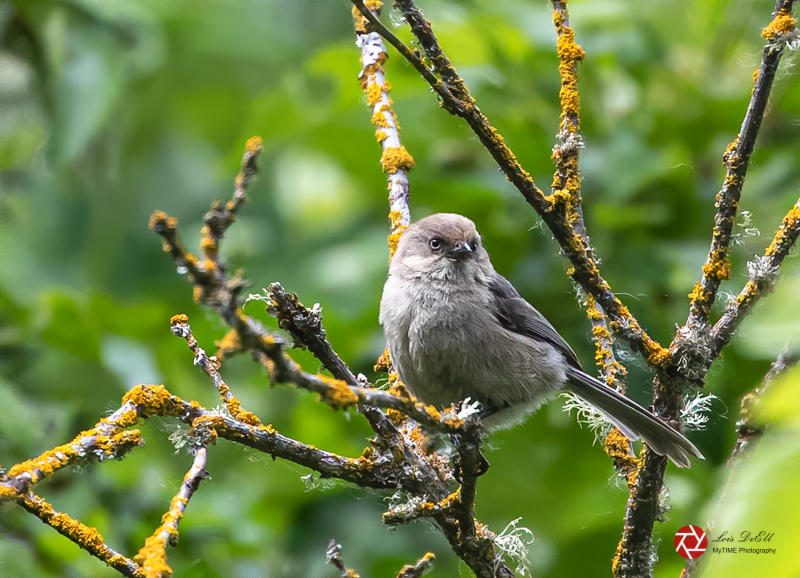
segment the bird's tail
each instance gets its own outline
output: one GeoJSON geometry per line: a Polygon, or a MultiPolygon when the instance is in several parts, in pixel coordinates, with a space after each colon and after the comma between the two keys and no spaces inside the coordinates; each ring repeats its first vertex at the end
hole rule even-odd
{"type": "Polygon", "coordinates": [[[627,437],[633,441],[640,438],[658,454],[668,456],[678,467],[689,467],[691,455],[704,460],[700,451],[684,436],[660,418],[654,415],[634,401],[597,379],[576,368],[569,367],[567,371],[567,388],[593,406],[605,416],[627,437]]]}

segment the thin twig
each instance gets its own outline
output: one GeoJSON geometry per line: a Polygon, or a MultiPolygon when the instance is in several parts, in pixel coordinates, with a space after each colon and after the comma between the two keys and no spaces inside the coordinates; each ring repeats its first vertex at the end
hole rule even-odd
{"type": "Polygon", "coordinates": [[[334,539],[330,540],[326,553],[327,562],[332,565],[338,570],[340,578],[358,578],[359,574],[345,566],[342,556],[342,546],[334,539]]]}
{"type": "Polygon", "coordinates": [[[49,503],[33,493],[29,493],[20,499],[19,504],[26,510],[91,554],[125,576],[136,578],[145,578],[146,574],[136,563],[108,546],[96,529],[85,525],[66,514],[55,511],[49,503]]]}
{"type": "Polygon", "coordinates": [[[382,5],[379,0],[371,0],[368,7],[362,2],[357,3],[353,12],[357,37],[356,45],[360,47],[362,69],[359,76],[361,85],[372,113],[371,121],[375,127],[375,135],[382,148],[381,163],[383,170],[387,175],[390,208],[389,213],[391,228],[388,238],[390,257],[394,254],[401,235],[410,224],[408,172],[414,167],[414,159],[402,144],[398,125],[383,64],[388,57],[387,51],[380,32],[375,30],[379,27],[387,32],[377,17],[382,5]]]}
{"type": "Polygon", "coordinates": [[[419,578],[432,567],[435,559],[435,555],[429,552],[422,556],[414,565],[404,565],[402,569],[398,573],[396,578],[419,578]]]}
{"type": "Polygon", "coordinates": [[[168,511],[162,518],[161,524],[150,537],[146,539],[144,545],[134,558],[148,576],[172,576],[172,570],[167,564],[166,549],[168,545],[176,546],[178,542],[178,525],[183,516],[189,501],[202,480],[208,477],[206,470],[207,452],[205,445],[195,445],[194,450],[194,459],[191,467],[185,476],[178,492],[171,501],[168,511]]]}
{"type": "Polygon", "coordinates": [[[764,433],[764,427],[756,423],[751,412],[759,399],[761,399],[772,383],[776,378],[797,364],[800,360],[800,351],[786,351],[781,353],[771,365],[761,384],[751,392],[743,397],[740,406],[740,419],[736,422],[737,439],[728,461],[729,466],[742,457],[752,443],[764,433]]]}
{"type": "MultiPolygon", "coordinates": [[[[787,351],[781,353],[771,365],[758,387],[743,397],[740,406],[740,419],[736,422],[737,440],[727,462],[727,477],[720,495],[725,496],[737,470],[737,466],[744,456],[750,451],[751,447],[763,434],[765,430],[764,426],[755,422],[752,415],[752,410],[775,379],[800,361],[800,351],[787,351]]],[[[723,502],[721,499],[715,506],[704,527],[708,535],[716,535],[717,522],[723,502]]],[[[688,560],[679,578],[693,578],[698,570],[700,559],[688,560]]]]}
{"type": "MultiPolygon", "coordinates": [[[[750,159],[766,108],[772,86],[785,46],[785,42],[778,42],[774,31],[767,27],[764,34],[767,40],[749,104],[738,135],[730,145],[723,156],[726,169],[725,179],[716,199],[716,211],[711,243],[705,263],[702,268],[702,277],[690,295],[690,313],[686,325],[690,328],[705,325],[711,308],[715,300],[721,281],[730,277],[730,265],[728,254],[732,231],[750,159]]],[[[790,14],[795,0],[778,0],[772,18],[790,14]]],[[[791,18],[791,24],[785,23],[779,34],[785,34],[795,27],[791,18]]]]}
{"type": "Polygon", "coordinates": [[[774,235],[771,243],[762,256],[758,256],[747,264],[750,278],[735,300],[728,307],[722,316],[711,329],[709,333],[709,341],[713,359],[717,357],[724,346],[728,343],[743,319],[759,299],[768,293],[774,286],[779,268],[800,235],[800,199],[788,212],[774,235]]]}

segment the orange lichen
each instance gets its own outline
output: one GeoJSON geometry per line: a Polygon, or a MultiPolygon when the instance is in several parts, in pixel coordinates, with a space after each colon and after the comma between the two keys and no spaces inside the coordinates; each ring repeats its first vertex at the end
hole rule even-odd
{"type": "Polygon", "coordinates": [[[239,331],[232,329],[225,334],[221,339],[215,341],[215,345],[217,348],[215,355],[219,360],[223,360],[228,356],[232,354],[238,353],[243,351],[239,331]]]}
{"type": "Polygon", "coordinates": [[[155,210],[151,215],[149,222],[149,228],[154,229],[160,225],[173,230],[177,227],[178,222],[176,218],[168,216],[165,212],[159,210],[155,210]]]}
{"type": "Polygon", "coordinates": [[[382,99],[383,95],[383,86],[375,82],[368,82],[365,91],[368,106],[373,107],[382,99]]]}
{"type": "Polygon", "coordinates": [[[376,362],[374,366],[374,371],[379,372],[388,372],[391,368],[391,361],[388,349],[384,349],[384,350],[376,362]]]}
{"type": "Polygon", "coordinates": [[[461,489],[460,487],[436,504],[440,508],[443,510],[447,510],[453,507],[454,503],[460,502],[461,498],[461,489]]]}
{"type": "Polygon", "coordinates": [[[623,435],[619,429],[614,428],[609,433],[604,440],[603,445],[605,452],[614,459],[614,465],[621,474],[625,475],[628,487],[633,489],[641,464],[641,460],[630,453],[630,440],[623,435]]]}
{"type": "Polygon", "coordinates": [[[390,226],[391,233],[387,237],[387,242],[389,249],[390,260],[396,251],[400,238],[408,226],[404,221],[403,212],[394,210],[389,212],[390,226]]]}
{"type": "Polygon", "coordinates": [[[189,321],[188,315],[184,314],[174,314],[170,319],[170,325],[183,324],[187,324],[189,321]]]}
{"type": "Polygon", "coordinates": [[[703,265],[702,270],[706,277],[718,280],[728,279],[730,277],[731,265],[724,250],[717,250],[713,252],[709,261],[703,265]]]}
{"type": "Polygon", "coordinates": [[[700,282],[696,282],[694,287],[692,291],[688,294],[689,299],[693,302],[705,301],[710,294],[710,291],[705,290],[700,282]]]}
{"type": "Polygon", "coordinates": [[[377,127],[382,128],[391,128],[392,124],[387,120],[386,116],[387,112],[390,116],[393,116],[393,113],[389,104],[382,104],[373,114],[371,120],[372,124],[377,127]]]}
{"type": "Polygon", "coordinates": [[[11,487],[4,485],[0,485],[0,502],[7,500],[13,499],[17,498],[17,494],[15,490],[11,487]]]}
{"type": "Polygon", "coordinates": [[[356,404],[360,401],[358,396],[345,382],[319,374],[315,376],[324,382],[329,386],[326,390],[320,394],[323,401],[335,409],[343,409],[356,404]]]}
{"type": "Polygon", "coordinates": [[[789,211],[785,216],[771,243],[765,252],[765,256],[772,256],[778,249],[786,244],[787,238],[791,235],[797,236],[797,229],[800,228],[800,200],[789,211]]]}
{"type": "Polygon", "coordinates": [[[25,507],[45,523],[52,527],[61,534],[69,538],[82,548],[88,551],[108,564],[112,565],[120,562],[120,557],[112,552],[105,544],[102,536],[95,528],[87,526],[64,513],[56,512],[47,501],[30,493],[23,501],[25,507]]]}
{"type": "Polygon", "coordinates": [[[235,419],[248,425],[258,427],[261,423],[260,419],[253,413],[247,410],[242,409],[239,401],[235,396],[231,395],[230,398],[224,400],[228,410],[235,419]]]}
{"type": "Polygon", "coordinates": [[[381,157],[381,164],[384,172],[391,174],[395,173],[399,170],[409,170],[413,168],[416,163],[413,158],[403,145],[396,147],[386,147],[381,157]]]}
{"type": "Polygon", "coordinates": [[[650,366],[655,367],[666,367],[672,360],[672,355],[669,350],[669,349],[662,347],[652,340],[650,342],[645,344],[645,359],[650,366]]]}
{"type": "Polygon", "coordinates": [[[205,298],[205,289],[201,286],[197,285],[193,287],[192,292],[193,302],[198,303],[202,303],[205,298]]]}
{"type": "Polygon", "coordinates": [[[133,559],[143,568],[145,575],[149,578],[160,578],[167,577],[172,575],[172,568],[167,564],[166,557],[166,544],[164,540],[160,535],[160,527],[154,535],[147,538],[144,545],[133,559]]]}
{"type": "Polygon", "coordinates": [[[246,152],[250,154],[256,154],[260,153],[263,148],[263,139],[259,136],[254,136],[247,140],[246,145],[246,152]]]}
{"type": "Polygon", "coordinates": [[[773,19],[761,32],[762,37],[770,41],[775,41],[792,32],[796,29],[796,20],[788,10],[782,9],[776,15],[773,19]]]}
{"type": "Polygon", "coordinates": [[[739,145],[739,136],[737,136],[728,146],[722,156],[723,163],[728,165],[733,166],[738,163],[739,157],[736,153],[739,145]]]}
{"type": "Polygon", "coordinates": [[[178,415],[182,409],[180,398],[174,396],[162,385],[138,385],[125,394],[122,399],[123,404],[130,402],[134,404],[137,408],[137,412],[141,417],[146,418],[152,416],[178,415]]]}
{"type": "Polygon", "coordinates": [[[216,241],[212,238],[208,236],[204,236],[201,240],[201,246],[206,256],[213,259],[217,256],[218,252],[218,245],[216,241]]]}

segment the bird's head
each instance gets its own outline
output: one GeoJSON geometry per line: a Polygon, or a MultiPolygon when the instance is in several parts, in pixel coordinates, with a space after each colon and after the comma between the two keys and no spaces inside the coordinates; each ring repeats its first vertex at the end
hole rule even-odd
{"type": "Polygon", "coordinates": [[[471,274],[491,268],[488,255],[482,246],[480,237],[473,222],[462,215],[450,213],[437,213],[416,221],[402,236],[392,263],[391,271],[406,276],[429,276],[442,279],[471,274]]]}

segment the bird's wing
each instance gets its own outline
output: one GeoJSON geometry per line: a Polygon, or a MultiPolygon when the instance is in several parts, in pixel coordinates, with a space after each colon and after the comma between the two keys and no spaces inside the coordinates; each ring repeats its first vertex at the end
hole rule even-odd
{"type": "Polygon", "coordinates": [[[574,351],[557,331],[542,314],[520,296],[518,292],[508,280],[501,275],[496,273],[490,282],[489,287],[493,300],[495,316],[503,327],[510,331],[549,343],[562,353],[568,363],[576,368],[581,369],[580,363],[574,351]]]}

